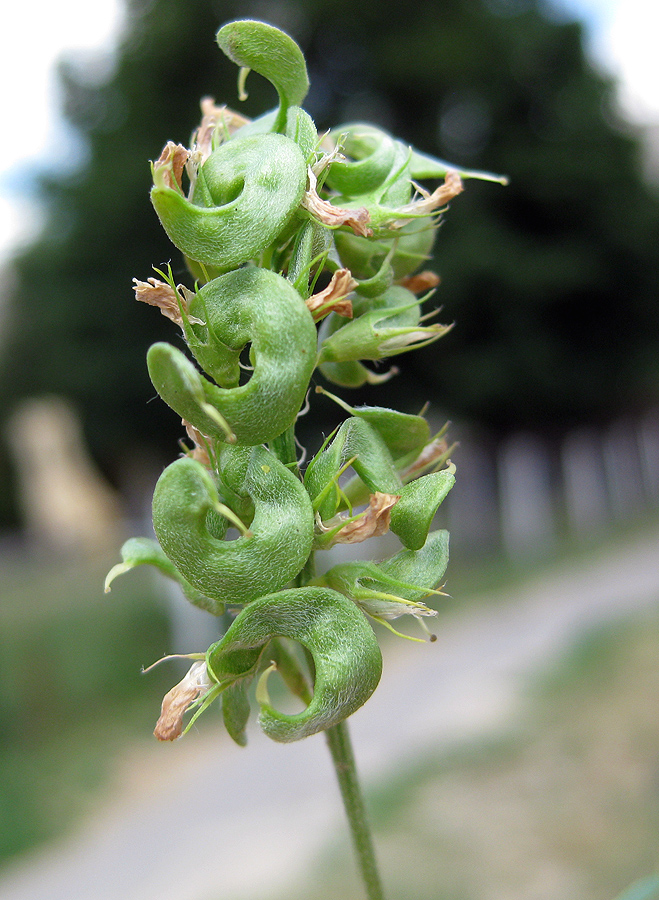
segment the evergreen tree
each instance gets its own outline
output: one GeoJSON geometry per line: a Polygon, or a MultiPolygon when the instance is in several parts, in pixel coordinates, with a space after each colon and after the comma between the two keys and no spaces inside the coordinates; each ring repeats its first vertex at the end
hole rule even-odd
{"type": "MultiPolygon", "coordinates": [[[[411,358],[402,376],[390,383],[395,395],[427,399],[453,418],[471,418],[502,432],[519,426],[561,429],[585,418],[606,418],[657,399],[659,315],[655,294],[659,278],[659,204],[640,179],[639,142],[614,120],[612,84],[587,66],[581,25],[549,18],[541,0],[419,0],[412,9],[393,0],[357,5],[347,0],[314,0],[304,3],[129,0],[130,24],[112,79],[99,86],[78,67],[62,65],[66,116],[87,142],[90,159],[82,171],[41,181],[50,216],[43,236],[16,261],[19,280],[0,367],[0,410],[3,417],[20,396],[54,392],[69,395],[81,406],[91,447],[108,472],[116,474],[129,447],[169,448],[181,425],[163,404],[154,404],[143,357],[150,342],[171,336],[169,323],[132,300],[131,279],[149,277],[152,265],[171,260],[177,280],[186,281],[184,266],[158,228],[147,197],[151,182],[147,159],[155,159],[172,135],[185,144],[198,119],[198,99],[209,94],[237,108],[235,70],[214,45],[214,32],[226,19],[249,16],[268,20],[294,34],[308,58],[312,88],[306,105],[319,126],[365,117],[403,136],[420,149],[470,167],[506,172],[512,180],[507,188],[472,182],[456,201],[437,241],[435,267],[442,279],[435,301],[442,306],[441,320],[458,322],[450,336],[411,358]]],[[[246,115],[276,101],[269,85],[252,75],[249,100],[239,108],[246,115]]]]}

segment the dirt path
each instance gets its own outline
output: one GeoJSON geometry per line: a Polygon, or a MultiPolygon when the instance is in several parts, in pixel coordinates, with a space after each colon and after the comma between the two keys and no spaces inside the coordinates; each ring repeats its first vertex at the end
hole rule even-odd
{"type": "MultiPolygon", "coordinates": [[[[266,877],[274,892],[307,867],[343,817],[322,735],[288,746],[275,745],[253,729],[247,751],[209,734],[192,734],[174,746],[149,745],[126,765],[126,776],[116,798],[74,836],[44,852],[26,856],[0,875],[0,900],[246,900],[265,900],[261,887],[266,877]]],[[[659,601],[659,530],[654,530],[638,541],[583,564],[562,565],[547,576],[519,586],[442,626],[436,644],[412,645],[402,641],[387,649],[383,681],[371,701],[351,719],[353,739],[361,771],[366,780],[377,778],[429,750],[502,725],[514,711],[529,672],[542,667],[590,626],[620,617],[659,601]]]]}

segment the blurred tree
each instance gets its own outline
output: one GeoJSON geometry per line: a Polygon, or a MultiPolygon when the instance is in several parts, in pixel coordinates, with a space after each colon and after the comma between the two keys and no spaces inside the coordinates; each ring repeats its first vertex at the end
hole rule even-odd
{"type": "MultiPolygon", "coordinates": [[[[210,0],[128,0],[130,23],[111,79],[99,82],[92,69],[63,63],[64,114],[86,141],[89,161],[75,173],[41,179],[50,219],[42,237],[16,261],[20,283],[0,366],[0,409],[4,415],[15,399],[31,393],[62,392],[79,402],[94,453],[109,473],[116,473],[130,448],[161,447],[167,455],[181,428],[173,412],[154,402],[143,359],[148,344],[159,339],[175,340],[170,322],[132,301],[131,277],[148,278],[152,266],[171,259],[176,275],[185,278],[178,253],[166,241],[147,200],[151,177],[145,160],[157,158],[167,138],[185,143],[198,118],[198,98],[208,94],[236,106],[235,68],[218,52],[213,35],[222,21],[240,16],[266,19],[289,31],[302,44],[309,60],[312,89],[305,105],[321,128],[359,118],[375,121],[423,149],[461,164],[506,172],[512,179],[508,188],[473,182],[455,203],[439,235],[435,267],[443,278],[436,300],[443,305],[442,319],[458,321],[453,333],[423,352],[407,357],[405,374],[390,384],[393,393],[430,400],[452,417],[473,419],[500,432],[519,427],[562,429],[579,420],[606,417],[648,404],[658,396],[659,305],[655,298],[659,277],[659,204],[640,179],[639,142],[615,120],[612,83],[587,66],[579,23],[559,21],[542,0],[419,0],[411,9],[395,0],[356,5],[348,0],[309,0],[305,2],[214,2],[210,0]]],[[[275,104],[269,85],[252,75],[249,101],[240,107],[248,116],[275,104]]]]}

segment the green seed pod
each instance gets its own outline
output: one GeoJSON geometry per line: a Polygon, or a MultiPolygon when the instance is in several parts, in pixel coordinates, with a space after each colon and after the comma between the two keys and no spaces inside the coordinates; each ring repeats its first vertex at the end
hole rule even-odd
{"type": "Polygon", "coordinates": [[[340,398],[320,389],[316,390],[328,396],[351,415],[364,420],[379,433],[395,461],[405,457],[409,454],[418,455],[426,444],[430,442],[430,428],[427,420],[420,416],[404,413],[388,408],[369,406],[353,407],[340,398]]]}
{"type": "MultiPolygon", "coordinates": [[[[353,197],[367,194],[381,186],[390,174],[396,154],[395,142],[384,134],[381,140],[373,142],[368,153],[358,156],[355,161],[339,159],[332,163],[326,180],[327,185],[345,197],[353,197]]],[[[343,143],[343,150],[348,156],[352,156],[355,145],[354,134],[348,133],[343,143]]]]}
{"type": "Polygon", "coordinates": [[[338,484],[339,475],[347,465],[351,465],[365,484],[374,492],[399,494],[403,486],[387,446],[376,430],[362,419],[351,417],[341,425],[333,439],[325,445],[307,466],[304,479],[305,486],[312,500],[315,511],[325,520],[332,518],[342,506],[342,497],[338,484]]]}
{"type": "Polygon", "coordinates": [[[282,131],[288,107],[292,105],[300,106],[308,92],[309,84],[305,59],[299,47],[290,36],[273,26],[259,21],[249,20],[240,20],[225,24],[217,33],[216,40],[221,50],[237,65],[246,70],[254,70],[272,83],[279,96],[280,104],[275,131],[282,131]]]}
{"type": "Polygon", "coordinates": [[[359,236],[346,231],[335,231],[335,243],[342,265],[349,268],[355,278],[367,280],[375,277],[380,271],[388,255],[391,254],[390,265],[395,279],[400,279],[412,273],[431,258],[433,246],[437,231],[430,218],[426,217],[405,224],[392,237],[380,239],[372,239],[359,236]]]}
{"type": "MultiPolygon", "coordinates": [[[[476,179],[490,181],[505,185],[509,182],[506,177],[485,171],[465,169],[460,166],[418,151],[412,147],[408,147],[409,159],[409,176],[414,179],[431,179],[444,178],[449,171],[456,171],[464,179],[476,179]]],[[[330,136],[335,142],[341,139],[345,152],[356,160],[369,159],[385,141],[392,140],[391,136],[379,127],[365,123],[350,123],[331,130],[330,136]]]]}
{"type": "Polygon", "coordinates": [[[151,192],[151,199],[162,224],[173,243],[190,259],[222,270],[233,269],[254,258],[274,241],[283,230],[299,206],[307,185],[307,166],[305,157],[296,143],[282,134],[258,134],[250,137],[236,138],[220,145],[199,169],[191,199],[186,199],[178,185],[173,188],[170,168],[153,166],[154,186],[151,192]]]}
{"type": "Polygon", "coordinates": [[[385,293],[410,298],[399,306],[379,306],[377,299],[370,302],[374,308],[338,327],[331,323],[321,332],[322,342],[320,346],[319,364],[367,360],[378,360],[413,350],[433,342],[444,335],[452,327],[435,324],[427,326],[418,324],[420,317],[420,307],[414,295],[402,287],[394,286],[385,293]]]}
{"type": "Polygon", "coordinates": [[[261,683],[257,696],[261,707],[259,723],[266,734],[275,741],[289,742],[298,740],[328,728],[345,719],[366,702],[379,682],[382,664],[380,651],[372,630],[363,615],[352,602],[329,588],[307,587],[287,590],[255,600],[239,614],[223,638],[209,648],[206,658],[209,676],[219,687],[255,676],[265,647],[271,638],[281,636],[296,641],[309,651],[314,663],[315,679],[312,698],[306,709],[296,714],[285,714],[273,708],[268,699],[265,684],[261,683]]]}
{"type": "Polygon", "coordinates": [[[348,362],[319,364],[319,370],[328,381],[341,387],[350,388],[357,388],[367,384],[378,384],[386,382],[397,370],[393,370],[379,374],[369,369],[357,360],[348,362]]]}
{"type": "Polygon", "coordinates": [[[204,434],[219,440],[236,439],[238,443],[253,445],[269,441],[281,433],[293,423],[303,403],[316,359],[316,330],[312,316],[300,296],[287,280],[271,271],[248,267],[225,274],[204,286],[189,302],[188,314],[203,321],[203,325],[184,320],[184,327],[190,348],[201,365],[217,381],[219,387],[204,379],[180,351],[165,343],[153,344],[147,355],[149,374],[160,396],[183,418],[204,434]],[[247,383],[240,385],[240,355],[248,343],[254,369],[247,383]]]}
{"type": "Polygon", "coordinates": [[[391,511],[391,529],[406,547],[415,550],[421,549],[425,544],[435,513],[455,483],[455,466],[423,476],[405,485],[400,493],[400,499],[391,511]]]}
{"type": "Polygon", "coordinates": [[[156,485],[153,501],[154,530],[165,553],[185,577],[198,590],[219,602],[244,603],[282,587],[301,570],[310,553],[313,539],[314,517],[308,495],[300,481],[263,447],[254,447],[246,473],[245,490],[254,504],[254,516],[249,531],[235,540],[219,540],[208,531],[207,518],[211,511],[222,512],[217,488],[209,472],[199,462],[187,457],[178,460],[166,468],[156,485]]]}
{"type": "Polygon", "coordinates": [[[387,560],[377,563],[366,561],[353,561],[336,565],[316,581],[342,593],[356,602],[370,615],[379,619],[394,618],[403,614],[422,615],[433,614],[422,602],[434,589],[444,574],[448,563],[448,531],[440,530],[431,533],[423,547],[418,550],[404,549],[387,560]],[[382,602],[393,604],[386,612],[382,602]]]}

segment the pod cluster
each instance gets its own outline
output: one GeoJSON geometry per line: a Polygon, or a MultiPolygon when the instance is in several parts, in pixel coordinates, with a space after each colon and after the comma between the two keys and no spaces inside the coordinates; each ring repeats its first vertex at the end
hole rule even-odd
{"type": "Polygon", "coordinates": [[[431,271],[415,274],[431,254],[439,214],[462,189],[462,177],[497,177],[463,170],[421,154],[376,127],[357,123],[337,128],[322,139],[301,105],[309,87],[303,52],[288,35],[260,21],[236,21],[221,27],[216,39],[223,52],[241,68],[241,87],[249,69],[269,79],[279,94],[278,107],[252,122],[208,99],[202,101],[203,118],[189,149],[169,142],[153,169],[152,204],[169,238],[182,253],[195,280],[193,289],[175,283],[170,272],[136,285],[137,298],[157,306],[182,329],[188,353],[171,343],[155,343],[147,353],[148,371],[158,394],[184,422],[192,446],[162,472],[153,496],[154,538],[128,540],[106,582],[140,564],[150,564],[178,582],[188,601],[230,621],[224,637],[195,659],[189,674],[166,696],[156,733],[162,740],[179,736],[188,707],[197,715],[221,695],[225,725],[234,739],[243,744],[250,705],[246,690],[255,678],[261,728],[276,741],[294,741],[340,722],[365,702],[376,687],[382,666],[373,626],[409,613],[420,620],[437,612],[425,603],[443,576],[448,559],[448,533],[431,530],[435,512],[455,482],[444,436],[432,435],[426,419],[382,407],[352,407],[336,397],[348,416],[301,472],[293,430],[316,370],[332,384],[350,388],[386,379],[372,364],[438,339],[448,328],[427,322],[420,309],[438,281],[431,271]],[[391,529],[403,546],[389,561],[336,564],[318,578],[312,565],[316,551],[377,536],[391,529]],[[274,668],[305,706],[298,714],[282,713],[271,703],[266,683],[274,668]],[[433,191],[418,188],[417,179],[441,181],[433,191]]]}

